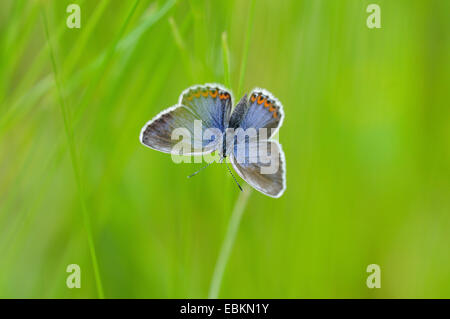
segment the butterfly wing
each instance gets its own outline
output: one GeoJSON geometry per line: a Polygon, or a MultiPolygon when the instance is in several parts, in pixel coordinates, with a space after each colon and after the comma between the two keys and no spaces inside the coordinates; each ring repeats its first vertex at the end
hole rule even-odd
{"type": "Polygon", "coordinates": [[[286,188],[286,177],[285,156],[280,144],[275,141],[270,141],[258,142],[255,140],[251,140],[246,143],[248,148],[248,154],[244,157],[230,156],[233,167],[239,175],[242,178],[249,184],[257,190],[266,195],[276,198],[280,197],[284,192],[286,188]],[[266,152],[255,153],[255,150],[263,150],[266,152]]]}
{"type": "Polygon", "coordinates": [[[194,86],[184,91],[180,98],[179,104],[184,105],[190,108],[194,114],[198,116],[203,122],[203,126],[210,128],[218,128],[222,133],[228,125],[232,106],[232,97],[230,92],[219,84],[206,84],[199,86],[194,86]]]}
{"type": "Polygon", "coordinates": [[[282,104],[269,92],[263,89],[256,88],[251,93],[249,98],[245,95],[234,109],[229,122],[229,127],[235,128],[239,132],[234,137],[234,141],[230,157],[234,168],[239,175],[254,188],[266,195],[277,198],[282,195],[286,187],[286,179],[285,156],[280,144],[278,142],[269,140],[278,130],[281,126],[284,118],[284,114],[282,104]],[[261,135],[261,131],[264,127],[268,130],[264,136],[261,135]],[[250,135],[253,128],[254,135],[250,135]]]}
{"type": "Polygon", "coordinates": [[[279,100],[266,90],[258,88],[256,88],[250,93],[250,98],[246,99],[246,96],[240,101],[233,111],[228,125],[233,128],[241,128],[246,131],[249,128],[255,128],[259,133],[259,129],[264,128],[268,129],[267,135],[267,139],[274,135],[282,125],[284,118],[283,106],[279,100]]]}
{"type": "Polygon", "coordinates": [[[217,149],[221,141],[216,134],[204,134],[207,129],[221,133],[228,124],[231,110],[232,100],[231,94],[227,90],[221,86],[216,84],[208,84],[210,85],[194,86],[189,88],[181,94],[178,104],[160,113],[145,125],[141,131],[140,140],[143,145],[156,150],[167,153],[175,153],[181,155],[193,155],[209,153],[217,149]],[[180,128],[189,134],[190,138],[183,138],[180,142],[178,134],[173,135],[180,128]],[[195,131],[197,127],[201,128],[200,132],[195,131]]]}

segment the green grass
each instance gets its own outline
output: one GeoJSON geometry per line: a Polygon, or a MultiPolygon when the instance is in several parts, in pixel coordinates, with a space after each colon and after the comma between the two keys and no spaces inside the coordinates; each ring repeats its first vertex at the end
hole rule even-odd
{"type": "Polygon", "coordinates": [[[380,1],[382,28],[374,31],[366,28],[366,7],[372,1],[202,1],[152,1],[6,0],[0,6],[0,298],[145,298],[204,298],[209,297],[238,298],[357,298],[450,297],[450,256],[448,252],[450,217],[450,131],[449,120],[450,28],[448,0],[380,1]],[[287,159],[287,190],[280,199],[271,199],[254,190],[247,198],[239,191],[223,165],[213,164],[193,179],[185,178],[203,164],[174,164],[169,156],[143,147],[138,139],[141,127],[158,112],[176,103],[182,90],[191,85],[218,81],[232,89],[236,100],[256,86],[269,90],[284,104],[286,119],[278,135],[287,159]],[[382,266],[382,289],[366,288],[366,267],[373,262],[382,266]],[[66,28],[66,6],[71,3],[81,4],[82,29],[66,28]],[[66,288],[66,265],[74,263],[81,265],[81,289],[66,288]]]}
{"type": "Polygon", "coordinates": [[[47,19],[44,10],[42,14],[44,25],[46,38],[48,42],[50,57],[54,74],[55,84],[57,91],[58,91],[59,103],[63,120],[71,161],[77,186],[77,190],[80,198],[81,207],[84,223],[86,230],[90,254],[96,282],[97,291],[100,298],[104,298],[104,294],[100,276],[93,238],[89,214],[86,207],[83,181],[80,172],[77,152],[74,144],[73,137],[72,124],[66,108],[58,71],[56,64],[52,46],[50,42],[47,19]]]}
{"type": "Polygon", "coordinates": [[[225,87],[230,88],[231,88],[230,71],[230,55],[228,43],[227,34],[228,33],[224,32],[222,34],[222,45],[224,73],[224,77],[225,87]]]}

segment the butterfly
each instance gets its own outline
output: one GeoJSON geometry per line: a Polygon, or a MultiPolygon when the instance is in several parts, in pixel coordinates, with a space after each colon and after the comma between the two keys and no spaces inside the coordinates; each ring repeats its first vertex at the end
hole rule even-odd
{"type": "MultiPolygon", "coordinates": [[[[286,175],[285,156],[281,146],[277,141],[271,139],[282,125],[284,118],[283,106],[271,93],[264,89],[256,88],[252,90],[249,97],[246,93],[232,110],[233,97],[230,91],[220,84],[207,84],[193,86],[183,91],[177,104],[161,112],[143,126],[140,136],[140,142],[145,146],[162,152],[183,155],[200,155],[209,154],[217,151],[221,162],[226,162],[226,158],[229,157],[233,167],[240,177],[258,191],[271,197],[278,198],[283,194],[286,188],[286,175]],[[175,132],[181,129],[185,132],[183,141],[173,137],[175,132]]],[[[242,189],[227,165],[229,171],[242,191],[242,189]]],[[[209,164],[191,175],[195,175],[209,164]]]]}

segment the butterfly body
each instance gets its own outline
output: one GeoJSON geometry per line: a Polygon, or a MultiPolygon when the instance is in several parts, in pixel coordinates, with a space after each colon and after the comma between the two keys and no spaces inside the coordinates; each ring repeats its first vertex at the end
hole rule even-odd
{"type": "Polygon", "coordinates": [[[181,94],[178,104],[159,114],[145,125],[141,131],[140,142],[146,146],[164,152],[173,154],[177,152],[181,143],[183,151],[176,154],[183,155],[200,155],[217,151],[222,163],[228,156],[237,173],[253,187],[259,191],[271,197],[280,197],[286,188],[285,165],[284,153],[279,143],[271,139],[281,126],[284,119],[284,115],[281,103],[267,90],[255,88],[248,97],[246,93],[232,110],[232,102],[233,98],[229,90],[218,84],[207,84],[188,88],[181,94]],[[189,137],[187,141],[181,142],[177,139],[173,139],[173,132],[180,128],[184,129],[189,137]],[[201,122],[201,135],[198,127],[201,122]]]}

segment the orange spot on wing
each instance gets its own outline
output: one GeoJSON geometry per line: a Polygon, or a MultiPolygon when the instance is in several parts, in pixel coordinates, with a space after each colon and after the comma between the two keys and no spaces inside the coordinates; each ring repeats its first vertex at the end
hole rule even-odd
{"type": "Polygon", "coordinates": [[[254,94],[252,94],[251,98],[251,102],[255,102],[256,100],[256,95],[254,94]]]}
{"type": "Polygon", "coordinates": [[[278,113],[276,112],[274,112],[273,115],[274,118],[278,118],[278,113]]]}
{"type": "Polygon", "coordinates": [[[267,107],[272,106],[272,103],[269,102],[269,100],[266,100],[265,104],[264,102],[264,107],[267,107]]]}
{"type": "Polygon", "coordinates": [[[257,102],[258,104],[262,104],[265,100],[265,99],[261,94],[258,98],[257,102]]]}
{"type": "Polygon", "coordinates": [[[209,92],[212,98],[216,98],[218,94],[218,90],[216,89],[217,90],[212,90],[209,92]]]}
{"type": "Polygon", "coordinates": [[[270,106],[269,111],[271,112],[273,112],[277,109],[272,106],[270,106]]]}
{"type": "Polygon", "coordinates": [[[207,97],[208,95],[208,90],[204,91],[201,92],[202,96],[207,97]]]}
{"type": "Polygon", "coordinates": [[[201,93],[199,90],[198,92],[194,92],[194,94],[193,95],[197,98],[199,98],[201,93]]]}

